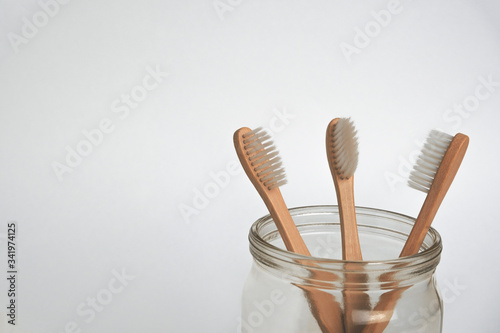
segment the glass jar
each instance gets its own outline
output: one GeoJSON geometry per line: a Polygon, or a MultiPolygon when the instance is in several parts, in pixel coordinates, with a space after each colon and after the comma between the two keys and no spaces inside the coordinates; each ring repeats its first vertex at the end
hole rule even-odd
{"type": "Polygon", "coordinates": [[[249,233],[250,251],[254,259],[250,273],[244,286],[240,327],[242,333],[280,332],[293,333],[316,332],[411,333],[416,332],[437,333],[442,331],[442,302],[435,282],[435,270],[439,262],[442,248],[441,238],[437,231],[431,228],[426,237],[419,254],[403,258],[397,258],[410,232],[415,219],[397,213],[370,208],[356,207],[359,237],[364,261],[342,261],[339,218],[337,206],[313,206],[289,209],[291,214],[312,256],[308,257],[286,251],[272,218],[268,215],[256,221],[252,226],[249,233]]]}

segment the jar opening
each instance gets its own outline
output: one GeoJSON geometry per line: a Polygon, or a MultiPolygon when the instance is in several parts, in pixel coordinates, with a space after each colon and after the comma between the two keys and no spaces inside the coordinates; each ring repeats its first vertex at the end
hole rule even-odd
{"type": "Polygon", "coordinates": [[[398,213],[365,207],[356,207],[358,230],[364,261],[341,261],[340,223],[337,206],[309,206],[290,209],[291,215],[311,253],[312,258],[286,251],[276,226],[269,215],[262,217],[253,224],[249,232],[250,250],[256,262],[273,274],[285,275],[291,280],[300,280],[304,283],[319,284],[325,287],[341,282],[346,274],[352,275],[360,274],[360,283],[358,287],[363,288],[372,281],[381,281],[377,276],[382,277],[389,289],[396,281],[401,287],[403,280],[413,284],[416,279],[421,279],[433,273],[439,261],[442,248],[441,237],[435,229],[430,229],[418,254],[402,258],[397,258],[416,219],[398,213]],[[311,282],[311,276],[317,277],[311,282]],[[366,279],[368,273],[372,278],[366,279]]]}

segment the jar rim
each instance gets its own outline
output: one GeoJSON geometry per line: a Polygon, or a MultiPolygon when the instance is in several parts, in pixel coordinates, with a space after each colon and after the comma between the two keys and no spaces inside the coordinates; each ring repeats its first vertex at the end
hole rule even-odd
{"type": "MultiPolygon", "coordinates": [[[[250,249],[254,258],[263,256],[268,260],[275,260],[305,267],[316,267],[319,262],[322,268],[326,269],[330,268],[334,270],[342,268],[345,272],[345,264],[350,263],[349,267],[354,267],[362,265],[363,271],[386,271],[388,266],[394,269],[414,269],[418,266],[431,264],[435,268],[439,260],[442,249],[442,243],[440,234],[435,229],[431,227],[428,232],[426,238],[430,236],[431,244],[418,253],[413,255],[399,258],[379,260],[351,261],[310,256],[294,253],[278,247],[266,241],[260,233],[264,226],[275,223],[269,214],[260,218],[253,223],[250,229],[249,234],[250,249]]],[[[399,213],[381,209],[368,207],[356,206],[356,215],[367,215],[383,217],[394,219],[398,222],[407,224],[411,227],[415,221],[415,218],[399,213]]],[[[305,206],[290,208],[291,217],[310,214],[327,214],[338,213],[338,206],[334,205],[316,205],[314,206],[305,206]]],[[[301,225],[296,225],[300,229],[301,225]]],[[[354,268],[355,271],[359,270],[354,268]]]]}

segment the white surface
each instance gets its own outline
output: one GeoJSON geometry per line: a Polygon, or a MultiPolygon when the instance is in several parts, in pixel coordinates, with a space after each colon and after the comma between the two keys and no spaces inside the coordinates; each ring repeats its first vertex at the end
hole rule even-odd
{"type": "MultiPolygon", "coordinates": [[[[461,169],[434,223],[443,236],[445,248],[437,276],[445,297],[445,332],[499,332],[497,313],[500,290],[498,286],[499,221],[498,204],[498,134],[500,85],[482,89],[484,79],[500,82],[500,5],[494,1],[403,1],[395,8],[386,1],[372,1],[368,4],[324,1],[222,1],[233,9],[219,16],[212,1],[72,1],[60,7],[58,13],[14,51],[8,33],[21,34],[22,26],[42,9],[36,1],[0,1],[0,233],[5,233],[8,220],[19,222],[18,247],[19,274],[18,329],[31,332],[103,332],[237,332],[241,288],[251,263],[247,240],[248,226],[267,211],[244,174],[234,169],[233,131],[242,126],[265,126],[274,131],[274,140],[283,158],[289,183],[281,190],[289,206],[336,203],[324,150],[324,136],[327,123],[336,116],[351,116],[359,132],[360,158],[355,184],[357,204],[387,209],[415,216],[425,196],[402,183],[410,161],[432,127],[452,134],[460,132],[470,135],[471,143],[461,169]],[[86,139],[82,132],[100,127],[109,131],[91,153],[59,181],[52,167],[53,162],[66,163],[67,146],[74,149],[86,139]],[[371,12],[389,9],[399,12],[348,62],[341,50],[342,43],[353,44],[357,28],[376,28],[371,12]],[[120,99],[131,92],[148,94],[134,109],[128,108],[120,99]],[[454,104],[471,103],[479,92],[479,104],[471,111],[453,111],[454,104]],[[227,168],[234,173],[217,187],[211,177],[227,168]],[[129,277],[118,293],[110,293],[110,286],[118,288],[114,275],[124,273],[129,277]],[[201,208],[187,219],[179,211],[193,205],[194,199],[201,208]],[[86,302],[98,297],[108,304],[94,312],[86,302]],[[197,193],[210,190],[214,197],[203,201],[197,193]],[[159,72],[156,82],[147,77],[152,71],[159,72]]],[[[5,239],[1,239],[1,267],[5,271],[5,239]]],[[[0,298],[6,301],[6,281],[1,280],[0,298]]]]}

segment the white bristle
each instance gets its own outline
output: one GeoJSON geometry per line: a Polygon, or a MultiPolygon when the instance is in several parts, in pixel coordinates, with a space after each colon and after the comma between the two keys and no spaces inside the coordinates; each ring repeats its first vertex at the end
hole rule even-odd
{"type": "Polygon", "coordinates": [[[349,118],[340,118],[333,128],[331,147],[335,161],[335,167],[338,175],[343,178],[348,178],[354,175],[358,162],[358,140],[356,136],[357,133],[355,129],[353,121],[349,118]]]}
{"type": "Polygon", "coordinates": [[[410,187],[428,194],[433,182],[438,169],[445,154],[453,138],[453,136],[447,134],[433,129],[429,134],[427,139],[423,147],[420,155],[410,174],[408,184],[410,187]]]}
{"type": "Polygon", "coordinates": [[[268,134],[260,127],[244,134],[243,137],[244,149],[252,166],[262,184],[270,190],[283,185],[287,183],[284,169],[281,160],[269,134],[268,134]]]}

